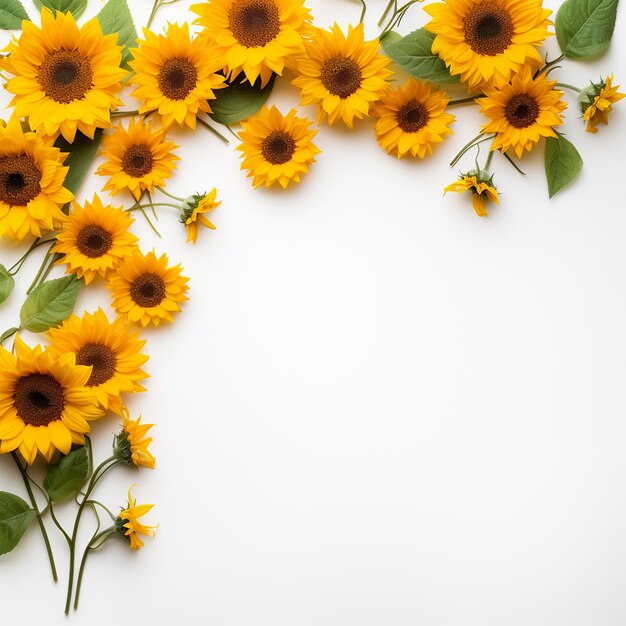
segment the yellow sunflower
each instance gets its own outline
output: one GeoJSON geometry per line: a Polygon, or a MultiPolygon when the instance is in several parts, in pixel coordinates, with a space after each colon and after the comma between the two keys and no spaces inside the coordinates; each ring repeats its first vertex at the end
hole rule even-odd
{"type": "Polygon", "coordinates": [[[211,112],[208,100],[215,99],[214,90],[225,87],[224,77],[216,73],[223,67],[213,48],[198,38],[190,40],[189,25],[169,24],[165,35],[157,35],[144,28],[144,39],[139,41],[139,47],[131,49],[134,59],[130,65],[136,73],[130,81],[138,87],[131,94],[142,102],[139,109],[140,114],[157,111],[161,118],[163,126],[167,129],[175,123],[195,129],[197,116],[200,111],[211,112]]]}
{"type": "Polygon", "coordinates": [[[497,190],[493,185],[493,177],[484,172],[461,174],[461,177],[456,182],[449,185],[444,189],[444,194],[450,191],[461,193],[469,191],[473,194],[472,198],[474,210],[479,217],[487,217],[487,212],[486,205],[487,201],[492,201],[499,205],[499,198],[497,190]]]}
{"type": "Polygon", "coordinates": [[[186,226],[188,236],[186,241],[196,243],[200,224],[212,230],[216,230],[215,226],[205,215],[221,204],[221,201],[217,201],[217,191],[215,188],[207,194],[196,194],[187,199],[181,214],[180,220],[186,226]]]}
{"type": "Polygon", "coordinates": [[[138,333],[132,332],[125,321],[118,317],[111,323],[100,307],[94,314],[85,313],[81,319],[74,314],[59,327],[47,332],[51,343],[49,351],[53,356],[60,358],[69,353],[73,354],[78,365],[91,366],[91,373],[85,385],[91,389],[97,401],[104,409],[108,409],[119,415],[123,413],[121,395],[125,393],[134,393],[146,390],[139,382],[149,377],[141,368],[148,361],[148,356],[141,353],[146,341],[139,339],[138,333]]]}
{"type": "Polygon", "coordinates": [[[568,105],[562,100],[563,92],[553,89],[557,81],[549,81],[543,72],[533,78],[531,67],[524,66],[518,75],[514,76],[511,83],[498,90],[487,90],[486,97],[477,99],[481,107],[481,111],[491,120],[481,128],[484,133],[493,133],[497,134],[490,150],[500,149],[503,153],[512,149],[519,158],[526,150],[530,151],[539,141],[541,137],[557,137],[553,127],[562,124],[562,113],[568,105]]]}
{"type": "Polygon", "coordinates": [[[297,60],[296,70],[300,75],[292,82],[302,91],[302,104],[318,104],[318,122],[326,118],[331,125],[340,119],[351,129],[355,118],[360,119],[368,115],[372,104],[380,99],[388,88],[388,79],[392,73],[388,68],[389,58],[379,54],[379,40],[364,42],[364,32],[362,23],[355,27],[349,26],[347,37],[336,23],[330,31],[316,29],[314,37],[305,43],[305,56],[297,60]]]}
{"type": "Polygon", "coordinates": [[[229,78],[234,78],[243,72],[250,83],[254,83],[260,77],[261,85],[265,87],[274,72],[281,75],[288,60],[303,53],[303,39],[311,30],[311,15],[301,0],[212,0],[190,6],[199,17],[194,22],[203,27],[201,38],[215,49],[229,78]]]}
{"type": "Polygon", "coordinates": [[[449,99],[447,92],[432,90],[429,84],[411,78],[405,86],[388,93],[372,108],[372,115],[378,118],[376,125],[376,132],[379,143],[389,154],[395,154],[400,159],[408,154],[422,158],[432,153],[434,145],[443,141],[445,136],[452,133],[450,126],[455,120],[454,116],[445,112],[449,99]]]}
{"type": "Polygon", "coordinates": [[[486,84],[492,87],[503,87],[524,66],[539,67],[543,61],[536,47],[541,45],[550,33],[548,29],[551,24],[548,18],[552,11],[543,8],[541,0],[447,0],[428,5],[423,8],[433,19],[424,27],[436,35],[432,47],[432,52],[439,55],[449,68],[452,75],[457,75],[473,89],[483,88],[486,84]]]}
{"type": "Polygon", "coordinates": [[[57,451],[68,455],[73,444],[83,444],[85,434],[90,431],[89,422],[102,416],[102,411],[95,401],[94,393],[86,386],[91,373],[91,368],[76,364],[74,354],[68,354],[60,358],[50,350],[38,346],[30,349],[17,334],[15,342],[15,356],[0,346],[0,454],[17,450],[28,464],[34,463],[38,453],[50,463],[57,451]]]}
{"type": "Polygon", "coordinates": [[[285,189],[291,182],[299,182],[302,175],[308,172],[308,166],[315,161],[315,157],[320,151],[312,141],[318,131],[310,129],[311,123],[306,119],[297,117],[294,108],[284,117],[275,106],[270,109],[264,106],[259,113],[242,123],[243,130],[238,134],[242,141],[237,150],[242,152],[243,161],[241,167],[249,171],[248,177],[253,177],[254,188],[264,184],[267,188],[277,182],[285,189]]]}
{"type": "Polygon", "coordinates": [[[141,424],[141,416],[136,420],[131,419],[127,408],[123,406],[123,416],[124,418],[122,432],[116,436],[114,446],[115,455],[124,462],[138,467],[143,466],[151,469],[155,467],[156,461],[154,455],[150,452],[149,447],[153,440],[152,437],[147,436],[154,424],[141,424]]]}
{"type": "Polygon", "coordinates": [[[115,521],[115,525],[117,532],[128,540],[130,549],[135,550],[139,550],[144,544],[139,535],[154,537],[156,526],[146,526],[138,520],[153,509],[154,505],[150,504],[137,505],[132,496],[132,486],[128,493],[128,503],[127,508],[122,511],[115,521]]]}
{"type": "Polygon", "coordinates": [[[75,205],[63,229],[57,236],[57,242],[52,251],[64,255],[56,264],[67,264],[67,274],[76,274],[88,284],[98,275],[105,277],[108,272],[116,267],[137,248],[138,239],[128,230],[133,221],[128,212],[108,205],[104,205],[98,196],[94,195],[92,202],[86,201],[83,206],[75,205]]]}
{"type": "Polygon", "coordinates": [[[12,117],[7,125],[0,119],[0,237],[5,236],[21,241],[29,234],[40,237],[43,230],[57,229],[67,218],[60,208],[73,199],[72,193],[63,186],[69,168],[63,165],[67,155],[33,132],[24,133],[18,117],[12,117]]]}
{"type": "Polygon", "coordinates": [[[189,299],[186,295],[188,278],[181,275],[181,264],[168,268],[168,257],[164,254],[158,258],[152,251],[145,255],[137,251],[133,256],[129,257],[124,264],[119,267],[116,273],[109,281],[109,288],[112,294],[114,308],[123,318],[135,323],[139,323],[144,327],[151,323],[157,327],[162,320],[173,321],[172,313],[181,312],[180,304],[189,299]]]}
{"type": "Polygon", "coordinates": [[[135,198],[139,199],[145,190],[152,192],[155,187],[163,186],[176,166],[175,161],[180,158],[172,152],[178,147],[175,143],[165,140],[165,129],[154,130],[151,123],[144,123],[143,121],[131,120],[126,130],[120,122],[114,133],[104,138],[103,156],[107,159],[97,170],[96,174],[110,177],[103,189],[115,194],[125,189],[129,189],[135,198]]]}
{"type": "Polygon", "coordinates": [[[608,75],[604,81],[602,78],[598,84],[592,83],[581,92],[579,96],[579,102],[583,118],[587,123],[586,132],[595,133],[599,130],[595,127],[601,122],[608,126],[608,118],[609,114],[612,110],[612,105],[625,97],[626,94],[618,92],[620,86],[612,84],[614,77],[608,75]]]}
{"type": "Polygon", "coordinates": [[[45,7],[41,14],[41,29],[29,21],[24,21],[21,37],[11,42],[7,48],[9,54],[4,63],[4,68],[15,76],[7,82],[6,89],[15,96],[11,102],[17,116],[27,118],[31,129],[54,138],[60,133],[69,143],[73,142],[77,130],[93,139],[95,129],[110,127],[110,110],[122,104],[117,95],[121,88],[121,81],[128,73],[120,68],[122,46],[117,46],[117,33],[105,36],[96,17],[79,28],[71,13],[52,12],[45,7]]]}

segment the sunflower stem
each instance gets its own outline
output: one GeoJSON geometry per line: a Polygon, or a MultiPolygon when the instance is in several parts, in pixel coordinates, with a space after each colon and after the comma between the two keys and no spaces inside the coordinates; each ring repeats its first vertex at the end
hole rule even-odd
{"type": "Polygon", "coordinates": [[[488,172],[493,158],[494,152],[494,150],[490,150],[484,166],[484,170],[488,172]]]}
{"type": "Polygon", "coordinates": [[[518,171],[521,175],[526,176],[526,173],[520,169],[520,168],[506,152],[504,152],[503,155],[508,162],[514,167],[514,169],[518,171]]]}
{"type": "Polygon", "coordinates": [[[570,84],[560,82],[556,82],[556,87],[560,87],[564,88],[569,89],[577,93],[581,93],[581,89],[577,87],[570,84]]]}
{"type": "Polygon", "coordinates": [[[158,191],[168,197],[176,201],[183,202],[185,202],[185,198],[181,198],[169,193],[162,187],[157,187],[158,191]]]}
{"type": "Polygon", "coordinates": [[[474,102],[476,98],[483,97],[484,94],[477,94],[477,95],[464,98],[450,101],[447,106],[452,106],[470,103],[474,102]]]}
{"type": "Polygon", "coordinates": [[[396,2],[396,0],[389,0],[389,1],[381,17],[377,23],[378,27],[381,27],[384,21],[387,17],[392,8],[396,2]]]}
{"type": "Polygon", "coordinates": [[[24,263],[28,258],[35,250],[41,246],[52,242],[52,240],[43,240],[40,238],[36,238],[24,255],[8,270],[11,275],[14,276],[19,272],[22,267],[24,263]]]}
{"type": "Polygon", "coordinates": [[[363,23],[367,9],[367,6],[365,0],[358,0],[362,5],[362,10],[360,16],[359,23],[363,23]]]}
{"type": "Polygon", "coordinates": [[[399,25],[408,9],[417,2],[421,2],[424,0],[410,0],[399,8],[396,8],[389,21],[379,37],[379,40],[383,38],[394,28],[399,25]]]}
{"type": "Polygon", "coordinates": [[[451,162],[449,166],[454,167],[466,152],[471,149],[474,145],[478,145],[483,142],[491,139],[491,136],[485,137],[483,133],[480,133],[464,146],[451,162]]]}
{"type": "MultiPolygon", "coordinates": [[[[540,73],[544,73],[550,68],[558,63],[565,58],[565,54],[561,54],[561,55],[557,57],[553,60],[549,62],[546,62],[543,67],[538,70],[533,77],[534,78],[540,74],[540,73]]],[[[546,58],[547,60],[547,56],[546,54],[546,58]]]]}
{"type": "Polygon", "coordinates": [[[74,610],[77,610],[79,602],[84,570],[89,553],[95,548],[91,547],[103,539],[106,541],[109,537],[115,533],[115,528],[111,527],[93,536],[86,548],[82,556],[77,579],[74,604],[74,610]]]}
{"type": "Polygon", "coordinates": [[[209,130],[213,134],[217,137],[224,143],[227,145],[229,144],[229,140],[216,129],[199,117],[197,119],[199,123],[209,130]]]}
{"type": "Polygon", "coordinates": [[[113,111],[111,114],[111,118],[133,117],[139,115],[139,111],[137,110],[133,110],[129,111],[113,111]]]}
{"type": "Polygon", "coordinates": [[[179,210],[180,206],[169,203],[150,203],[152,204],[136,205],[126,210],[126,212],[131,212],[135,210],[143,210],[148,208],[157,207],[170,207],[179,210]]]}
{"type": "Polygon", "coordinates": [[[28,289],[26,293],[28,295],[34,290],[39,283],[40,279],[45,271],[46,271],[46,267],[49,262],[49,258],[51,255],[52,246],[51,245],[38,271],[35,278],[28,289]]]}
{"type": "Polygon", "coordinates": [[[26,470],[23,466],[16,453],[13,451],[11,455],[20,471],[22,478],[30,500],[31,505],[36,514],[41,533],[44,541],[51,569],[54,582],[58,582],[58,576],[51,546],[46,529],[29,481],[30,478],[26,470]]]}

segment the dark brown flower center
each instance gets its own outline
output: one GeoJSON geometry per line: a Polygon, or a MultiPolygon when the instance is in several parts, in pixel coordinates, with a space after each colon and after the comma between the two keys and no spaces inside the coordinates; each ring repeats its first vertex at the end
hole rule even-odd
{"type": "Polygon", "coordinates": [[[50,375],[38,374],[32,374],[20,378],[17,382],[14,393],[14,405],[17,413],[24,423],[35,426],[46,426],[52,422],[60,419],[64,408],[64,398],[63,389],[60,383],[50,375]]]}
{"type": "Polygon", "coordinates": [[[243,46],[250,48],[264,46],[275,38],[280,30],[280,19],[278,7],[272,0],[236,0],[232,5],[229,17],[231,31],[236,40],[243,46]]]}
{"type": "Polygon", "coordinates": [[[361,86],[362,74],[360,67],[353,59],[338,56],[327,60],[323,65],[321,71],[321,81],[326,88],[331,94],[336,95],[343,99],[349,97],[361,86]]]}
{"type": "Polygon", "coordinates": [[[42,176],[40,171],[34,162],[26,155],[22,155],[15,157],[4,157],[0,158],[0,200],[10,206],[26,206],[30,201],[38,196],[41,191],[40,181],[42,176]]]}
{"type": "Polygon", "coordinates": [[[130,293],[131,297],[136,304],[143,308],[150,308],[158,306],[165,297],[166,293],[164,280],[159,276],[152,273],[146,273],[137,277],[133,282],[130,289],[130,293]]]}
{"type": "Polygon", "coordinates": [[[397,121],[399,126],[404,132],[411,133],[417,132],[427,124],[429,119],[429,115],[427,110],[423,103],[413,99],[400,108],[397,114],[397,121]]]}
{"type": "Polygon", "coordinates": [[[521,129],[531,126],[536,120],[540,111],[539,106],[535,98],[525,93],[513,96],[507,103],[505,109],[505,117],[510,124],[516,128],[521,129]]]}
{"type": "Polygon", "coordinates": [[[75,50],[66,50],[62,49],[50,52],[44,59],[39,69],[38,81],[46,95],[57,102],[66,104],[75,100],[82,99],[92,87],[93,73],[90,59],[83,56],[75,50]]]}
{"type": "Polygon", "coordinates": [[[295,151],[296,145],[293,139],[287,132],[281,131],[274,131],[263,141],[262,148],[262,153],[265,160],[275,165],[283,164],[290,161],[295,151]]]}
{"type": "Polygon", "coordinates": [[[106,254],[112,246],[113,240],[112,235],[101,226],[94,224],[90,224],[81,229],[77,237],[77,247],[81,253],[90,258],[99,258],[106,254]]]}
{"type": "Polygon", "coordinates": [[[158,76],[158,82],[161,92],[168,98],[172,100],[184,100],[192,90],[196,87],[198,75],[196,67],[187,59],[169,59],[162,66],[158,76]]]}
{"type": "Polygon", "coordinates": [[[146,144],[134,144],[127,148],[122,158],[122,170],[128,175],[135,178],[140,178],[148,174],[152,171],[154,161],[151,149],[146,144]]]}
{"type": "Polygon", "coordinates": [[[514,32],[514,26],[510,14],[503,8],[492,2],[483,2],[474,6],[464,18],[463,23],[465,42],[478,54],[489,56],[494,56],[503,52],[510,45],[514,32]]]}
{"type": "Polygon", "coordinates": [[[102,344],[86,343],[79,351],[76,356],[76,363],[79,365],[92,366],[92,373],[86,385],[90,387],[101,385],[111,379],[115,375],[117,360],[115,354],[112,349],[102,344]]]}

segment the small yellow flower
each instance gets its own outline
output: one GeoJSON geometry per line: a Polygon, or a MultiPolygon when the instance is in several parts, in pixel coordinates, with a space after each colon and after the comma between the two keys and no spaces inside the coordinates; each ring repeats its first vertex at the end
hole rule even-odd
{"type": "Polygon", "coordinates": [[[141,424],[141,416],[136,420],[131,420],[128,409],[123,407],[123,415],[124,419],[122,432],[116,436],[114,446],[115,455],[125,463],[132,464],[138,467],[143,466],[151,469],[155,467],[155,458],[148,448],[153,441],[152,437],[146,436],[154,424],[141,424]]]}
{"type": "Polygon", "coordinates": [[[217,191],[215,188],[207,194],[195,194],[186,200],[183,208],[181,212],[181,223],[185,224],[188,236],[186,241],[196,243],[200,224],[212,230],[216,230],[216,226],[204,215],[221,204],[221,201],[217,201],[217,191]]]}
{"type": "Polygon", "coordinates": [[[596,127],[598,123],[603,123],[608,126],[608,120],[609,114],[612,110],[612,105],[625,97],[626,94],[618,92],[619,85],[613,86],[612,82],[615,76],[611,75],[602,80],[598,84],[592,83],[580,93],[579,102],[583,118],[587,123],[586,131],[592,133],[596,133],[598,129],[596,127]]]}
{"type": "Polygon", "coordinates": [[[116,519],[115,524],[117,532],[128,540],[130,549],[135,550],[142,548],[144,544],[139,535],[154,537],[157,526],[146,526],[138,520],[153,509],[154,505],[150,504],[137,505],[132,496],[132,485],[128,493],[128,504],[126,509],[124,509],[116,519]]]}
{"type": "Polygon", "coordinates": [[[499,198],[498,193],[492,182],[493,176],[489,177],[485,172],[472,173],[462,174],[459,180],[447,186],[444,190],[444,195],[449,191],[460,193],[467,191],[471,191],[473,195],[473,207],[476,213],[480,217],[487,217],[486,201],[489,200],[499,204],[499,198]]]}

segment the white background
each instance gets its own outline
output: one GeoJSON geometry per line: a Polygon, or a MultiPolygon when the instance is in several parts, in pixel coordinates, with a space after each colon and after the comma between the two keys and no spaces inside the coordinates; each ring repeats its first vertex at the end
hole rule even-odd
{"type": "MultiPolygon", "coordinates": [[[[166,250],[191,278],[191,299],[173,325],[144,333],[149,341],[149,392],[131,399],[132,412],[159,424],[155,431],[156,472],[118,469],[96,494],[117,511],[126,501],[126,489],[134,482],[137,501],[157,503],[150,519],[161,524],[156,539],[135,555],[121,541],[110,543],[89,561],[78,620],[91,626],[115,623],[206,624],[217,626],[561,626],[621,626],[626,624],[626,394],[626,214],[622,190],[626,103],[620,103],[596,136],[585,133],[570,92],[570,110],[564,129],[586,160],[581,178],[552,201],[548,201],[540,150],[522,162],[529,176],[522,178],[499,156],[493,162],[503,204],[482,221],[474,215],[469,198],[441,192],[457,175],[447,165],[459,148],[477,132],[481,119],[475,107],[458,108],[455,132],[428,161],[395,160],[377,147],[371,122],[361,122],[354,132],[322,125],[316,142],[323,151],[302,184],[286,191],[253,190],[240,169],[234,141],[227,148],[203,130],[173,133],[183,159],[168,189],[180,196],[217,185],[224,203],[212,216],[218,232],[201,231],[198,245],[188,246],[175,214],[161,213],[162,241],[140,220],[134,225],[145,249],[166,250]]],[[[17,551],[0,559],[0,600],[3,624],[63,624],[64,582],[53,586],[40,536],[33,525],[17,551]]],[[[611,72],[626,83],[626,27],[621,14],[610,53],[592,63],[566,63],[560,79],[579,85],[611,72]]],[[[310,0],[318,25],[358,21],[360,6],[347,0],[310,0]]],[[[2,329],[15,324],[24,291],[40,260],[34,257],[20,275],[16,292],[0,312],[2,329]]],[[[98,456],[105,457],[117,422],[107,418],[94,429],[98,456]]],[[[298,92],[283,79],[271,100],[285,110],[298,104],[298,92]]],[[[106,289],[96,287],[81,294],[78,311],[108,305],[106,289]]],[[[0,459],[1,489],[23,492],[12,463],[0,459]]],[[[164,9],[158,22],[186,18],[187,1],[164,9]]],[[[24,248],[1,242],[1,261],[10,266],[24,248]]],[[[371,0],[367,32],[373,38],[383,2],[371,0]]],[[[405,18],[404,33],[426,23],[419,5],[405,18]]],[[[51,528],[61,573],[66,573],[65,546],[51,528]]],[[[78,197],[89,199],[105,180],[90,177],[78,197]]],[[[150,2],[131,2],[138,23],[145,23],[150,2]]],[[[71,506],[59,512],[69,526],[71,506]]],[[[97,13],[99,2],[91,0],[88,16],[97,13]]],[[[473,155],[460,164],[469,170],[473,155]]],[[[556,56],[556,40],[547,47],[556,56]]]]}

